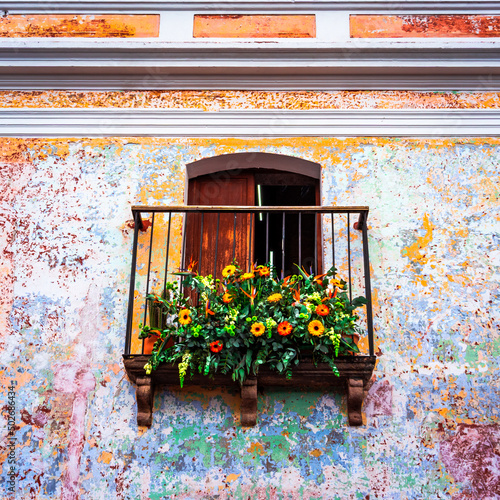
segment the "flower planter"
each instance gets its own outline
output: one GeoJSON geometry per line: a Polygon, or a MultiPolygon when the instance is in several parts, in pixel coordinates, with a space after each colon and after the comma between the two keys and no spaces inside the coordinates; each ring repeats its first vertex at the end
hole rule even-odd
{"type": "MultiPolygon", "coordinates": [[[[208,376],[199,375],[187,376],[184,381],[185,391],[194,386],[211,388],[220,387],[241,387],[241,425],[246,426],[254,426],[257,421],[257,389],[269,387],[286,387],[304,390],[313,389],[323,389],[334,392],[342,391],[347,394],[347,409],[349,424],[353,426],[363,425],[362,414],[362,406],[364,399],[366,386],[372,375],[376,360],[374,356],[357,356],[339,357],[334,360],[341,376],[334,375],[330,366],[325,363],[314,364],[306,359],[293,369],[293,375],[291,379],[271,370],[265,365],[261,366],[257,376],[246,379],[241,386],[232,380],[231,376],[218,373],[208,376]]],[[[154,391],[157,386],[180,387],[178,366],[162,364],[148,376],[143,366],[148,362],[149,356],[124,356],[124,364],[128,376],[136,385],[137,404],[138,408],[137,421],[139,426],[150,426],[152,422],[152,408],[154,391]]]]}

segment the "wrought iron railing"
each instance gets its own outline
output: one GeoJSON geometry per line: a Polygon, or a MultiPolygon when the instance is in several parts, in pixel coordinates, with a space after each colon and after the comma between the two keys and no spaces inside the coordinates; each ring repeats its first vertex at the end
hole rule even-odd
{"type": "Polygon", "coordinates": [[[132,210],[134,221],[134,230],[125,349],[125,356],[147,354],[143,340],[139,339],[139,325],[151,320],[147,296],[152,293],[161,295],[168,281],[181,280],[175,273],[194,265],[200,274],[212,274],[215,280],[224,266],[236,260],[241,267],[250,269],[251,264],[272,264],[281,276],[297,270],[294,264],[301,265],[307,272],[319,274],[333,266],[346,282],[350,299],[358,295],[366,296],[367,302],[359,314],[366,334],[360,345],[370,356],[374,356],[373,324],[367,226],[368,207],[294,207],[178,206],[172,207],[134,206],[132,210]]]}

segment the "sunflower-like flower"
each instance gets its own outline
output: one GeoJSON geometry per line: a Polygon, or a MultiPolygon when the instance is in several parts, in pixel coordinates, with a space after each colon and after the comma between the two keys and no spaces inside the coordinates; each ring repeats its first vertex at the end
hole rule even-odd
{"type": "Polygon", "coordinates": [[[270,270],[268,267],[264,266],[260,266],[258,269],[258,272],[261,277],[266,277],[270,275],[270,270]]]}
{"type": "Polygon", "coordinates": [[[192,322],[191,313],[189,309],[183,309],[179,312],[178,319],[180,324],[183,325],[188,325],[192,322]]]}
{"type": "Polygon", "coordinates": [[[255,276],[256,275],[252,272],[248,272],[241,275],[241,279],[242,281],[254,278],[255,276]]]}
{"type": "Polygon", "coordinates": [[[233,297],[230,293],[226,292],[225,292],[222,297],[222,301],[226,304],[228,304],[232,302],[233,301],[233,297]]]}
{"type": "Polygon", "coordinates": [[[317,306],[315,310],[318,315],[321,316],[327,316],[329,313],[329,309],[325,304],[321,304],[317,306]]]}
{"type": "Polygon", "coordinates": [[[323,334],[324,330],[324,326],[321,321],[317,320],[314,320],[309,323],[308,328],[309,333],[313,336],[320,336],[323,334]]]}
{"type": "Polygon", "coordinates": [[[265,331],[265,326],[263,323],[259,322],[254,322],[256,323],[253,323],[250,330],[253,335],[257,337],[262,336],[265,331]]]}
{"type": "Polygon", "coordinates": [[[292,326],[288,321],[285,321],[280,323],[279,324],[277,329],[280,336],[285,336],[289,335],[292,331],[293,327],[292,326]]]}
{"type": "Polygon", "coordinates": [[[273,293],[275,294],[271,294],[267,299],[268,302],[273,303],[279,302],[282,299],[282,295],[279,293],[273,293]]]}
{"type": "Polygon", "coordinates": [[[226,278],[232,275],[236,272],[236,266],[232,265],[227,265],[222,271],[222,275],[225,279],[226,278]]]}
{"type": "Polygon", "coordinates": [[[210,343],[209,346],[211,351],[215,353],[219,353],[222,349],[223,348],[223,344],[220,340],[216,340],[216,341],[210,343]]]}

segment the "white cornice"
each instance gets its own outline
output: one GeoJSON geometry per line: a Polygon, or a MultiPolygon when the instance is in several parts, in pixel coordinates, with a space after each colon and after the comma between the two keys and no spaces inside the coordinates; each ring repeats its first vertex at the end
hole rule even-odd
{"type": "Polygon", "coordinates": [[[384,75],[388,74],[439,75],[480,75],[484,77],[500,74],[500,41],[466,41],[460,42],[443,40],[433,41],[351,41],[344,43],[320,43],[296,41],[239,42],[181,43],[138,41],[106,41],[28,40],[0,41],[0,74],[10,76],[19,74],[30,75],[60,74],[85,75],[93,74],[106,75],[142,75],[146,78],[154,79],[155,75],[197,75],[201,77],[216,75],[309,75],[384,75]]]}
{"type": "Polygon", "coordinates": [[[245,0],[240,2],[232,0],[220,0],[216,2],[208,0],[147,0],[143,2],[136,0],[114,0],[110,1],[92,0],[57,0],[49,2],[45,0],[6,0],[0,5],[0,9],[12,13],[91,13],[114,12],[160,12],[194,10],[201,12],[265,12],[269,11],[284,12],[317,11],[381,12],[410,13],[472,13],[476,14],[500,12],[500,2],[496,2],[480,0],[475,2],[467,1],[447,1],[437,2],[429,0],[400,0],[396,2],[388,2],[380,0],[355,0],[351,1],[337,0],[289,0],[245,0]]]}
{"type": "Polygon", "coordinates": [[[297,136],[343,137],[354,136],[412,137],[500,137],[500,110],[344,110],[322,111],[232,111],[206,112],[194,110],[161,110],[139,109],[120,110],[110,109],[5,109],[0,111],[0,137],[100,137],[104,136],[123,137],[143,136],[162,137],[274,137],[297,136]]]}

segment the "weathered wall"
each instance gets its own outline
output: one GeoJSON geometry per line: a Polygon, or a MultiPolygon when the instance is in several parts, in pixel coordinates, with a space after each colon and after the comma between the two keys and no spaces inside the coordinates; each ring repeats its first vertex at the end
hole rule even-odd
{"type": "MultiPolygon", "coordinates": [[[[437,499],[472,500],[500,498],[500,448],[498,358],[500,353],[499,246],[499,139],[286,138],[280,139],[189,139],[128,138],[68,139],[2,139],[0,154],[2,203],[0,207],[2,285],[0,299],[2,400],[6,400],[10,381],[15,382],[17,498],[152,498],[437,499]],[[259,396],[259,419],[256,428],[244,429],[239,425],[239,395],[225,391],[157,391],[152,429],[137,428],[135,392],[122,367],[131,245],[130,204],[178,204],[183,203],[185,164],[208,156],[245,151],[259,151],[296,156],[322,164],[323,204],[368,205],[378,362],[365,407],[365,427],[347,428],[345,402],[340,395],[267,391],[259,396]]],[[[437,95],[402,93],[411,108],[460,101],[465,106],[497,106],[498,94],[437,95]]],[[[392,94],[343,93],[344,102],[386,105],[392,94]]],[[[1,488],[7,492],[9,442],[2,434],[1,488]]],[[[257,95],[226,94],[235,108],[259,100],[257,95]]],[[[48,96],[10,94],[13,100],[38,99],[37,107],[48,96]]],[[[167,93],[154,93],[148,99],[175,99],[167,93]]],[[[290,98],[290,102],[307,104],[306,97],[290,98]]],[[[68,103],[73,96],[60,94],[58,98],[68,103]]],[[[108,104],[115,96],[100,96],[108,104]]]]}

